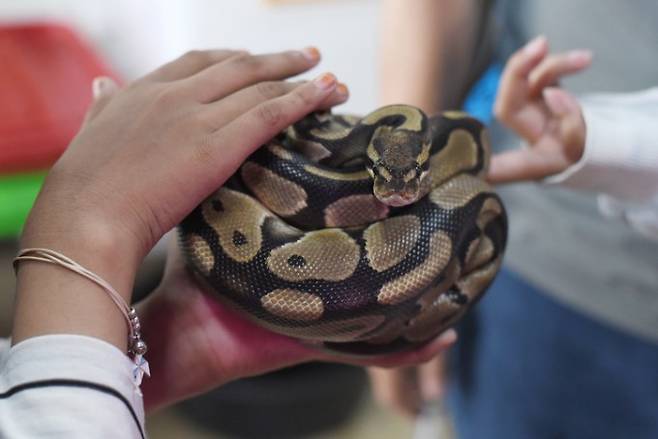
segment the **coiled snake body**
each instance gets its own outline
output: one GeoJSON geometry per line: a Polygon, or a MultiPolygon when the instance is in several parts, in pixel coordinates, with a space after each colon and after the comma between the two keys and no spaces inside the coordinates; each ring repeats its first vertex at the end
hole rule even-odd
{"type": "Polygon", "coordinates": [[[205,284],[227,302],[238,307],[262,325],[277,332],[319,343],[327,349],[356,354],[375,354],[411,348],[429,340],[457,321],[484,292],[500,268],[507,235],[507,219],[501,200],[484,181],[489,155],[486,131],[478,121],[456,111],[429,118],[412,106],[397,105],[382,108],[362,118],[319,113],[311,114],[256,151],[224,186],[200,205],[179,227],[182,247],[189,263],[205,284]]]}

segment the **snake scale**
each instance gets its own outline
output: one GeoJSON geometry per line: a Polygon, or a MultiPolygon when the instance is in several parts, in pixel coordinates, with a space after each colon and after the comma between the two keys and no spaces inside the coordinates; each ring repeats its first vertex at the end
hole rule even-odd
{"type": "Polygon", "coordinates": [[[481,297],[499,270],[507,238],[507,219],[503,203],[484,179],[490,155],[487,134],[481,123],[462,112],[447,112],[430,118],[412,106],[394,105],[381,108],[361,118],[324,112],[313,113],[292,126],[251,155],[231,179],[195,209],[179,227],[181,246],[192,269],[213,294],[242,311],[259,324],[274,331],[305,340],[332,351],[362,355],[386,353],[412,348],[428,341],[453,324],[481,297]]]}

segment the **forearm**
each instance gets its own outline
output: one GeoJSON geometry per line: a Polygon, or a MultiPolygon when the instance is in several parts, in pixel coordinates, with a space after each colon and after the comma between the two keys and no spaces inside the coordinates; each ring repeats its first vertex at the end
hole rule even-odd
{"type": "Polygon", "coordinates": [[[466,88],[476,49],[478,30],[481,15],[479,1],[473,0],[384,0],[382,7],[380,34],[380,99],[383,104],[404,103],[415,105],[430,113],[457,106],[466,88]]]}
{"type": "MultiPolygon", "coordinates": [[[[119,309],[99,286],[78,274],[61,267],[38,261],[22,261],[18,265],[16,302],[12,342],[16,343],[32,337],[51,334],[76,334],[94,337],[108,342],[125,352],[127,347],[127,324],[119,309]]],[[[126,245],[121,245],[121,239],[110,229],[106,229],[99,221],[58,217],[54,215],[45,215],[42,210],[50,208],[38,201],[25,229],[21,244],[22,248],[49,248],[65,255],[103,278],[119,292],[125,302],[130,303],[133,282],[139,256],[126,245]]],[[[71,211],[80,212],[72,207],[71,211]]]]}

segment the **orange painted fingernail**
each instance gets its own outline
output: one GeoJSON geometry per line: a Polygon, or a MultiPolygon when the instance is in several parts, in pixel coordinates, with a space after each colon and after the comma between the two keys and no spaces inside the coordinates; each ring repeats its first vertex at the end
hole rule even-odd
{"type": "Polygon", "coordinates": [[[331,73],[325,73],[313,80],[314,84],[321,89],[326,91],[334,87],[336,84],[337,78],[331,73]]]}
{"type": "Polygon", "coordinates": [[[319,61],[321,56],[319,50],[315,47],[310,46],[305,48],[301,50],[302,55],[308,60],[312,62],[317,62],[319,61]]]}
{"type": "Polygon", "coordinates": [[[336,93],[341,96],[347,96],[349,95],[349,91],[348,87],[344,84],[343,83],[339,83],[336,88],[336,93]]]}

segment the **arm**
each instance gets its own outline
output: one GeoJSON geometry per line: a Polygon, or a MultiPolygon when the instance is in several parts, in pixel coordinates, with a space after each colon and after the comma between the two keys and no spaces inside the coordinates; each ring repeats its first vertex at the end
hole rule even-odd
{"type": "Polygon", "coordinates": [[[473,75],[472,70],[475,61],[482,16],[480,2],[476,0],[413,0],[384,0],[381,14],[380,39],[380,96],[382,104],[405,103],[415,105],[429,113],[452,108],[459,104],[473,75]]]}
{"type": "MultiPolygon", "coordinates": [[[[165,233],[180,223],[193,208],[226,181],[256,148],[311,111],[328,108],[347,100],[347,90],[329,73],[309,82],[294,83],[281,80],[313,68],[320,59],[316,49],[261,55],[222,50],[191,52],[121,89],[106,79],[95,82],[96,99],[79,133],[49,174],[27,222],[21,242],[23,248],[45,247],[61,252],[108,281],[129,303],[136,269],[145,255],[165,233]]],[[[19,264],[12,348],[0,359],[0,437],[96,437],[85,432],[104,424],[102,437],[139,437],[143,421],[144,401],[133,381],[131,363],[125,355],[127,342],[126,322],[105,293],[85,278],[54,265],[25,260],[19,264]],[[58,386],[43,386],[43,381],[57,381],[58,386]]],[[[190,276],[175,246],[169,255],[166,275],[159,287],[138,307],[153,375],[143,388],[148,408],[161,407],[241,377],[261,374],[282,367],[311,360],[336,361],[390,366],[424,362],[455,340],[450,331],[419,349],[370,359],[333,356],[253,325],[206,296],[190,276]]]]}
{"type": "MultiPolygon", "coordinates": [[[[129,302],[136,269],[152,246],[210,192],[221,185],[253,150],[286,126],[316,108],[346,100],[336,92],[337,84],[333,75],[323,75],[315,81],[298,85],[275,80],[269,87],[258,87],[261,81],[288,77],[309,69],[319,61],[318,51],[295,51],[258,56],[222,50],[189,53],[120,91],[109,79],[94,81],[96,98],[82,128],[50,172],[26,224],[21,241],[22,248],[46,247],[62,253],[104,278],[129,302]]],[[[132,368],[126,355],[127,329],[121,314],[104,292],[89,280],[58,266],[26,260],[18,265],[16,304],[13,331],[13,348],[7,353],[0,371],[1,414],[10,421],[0,423],[0,436],[15,432],[42,437],[80,437],[96,428],[109,437],[138,437],[143,426],[143,401],[132,380],[132,368]]],[[[299,349],[290,355],[292,361],[307,359],[308,351],[299,349]]],[[[223,372],[223,380],[232,380],[232,373],[223,372]]],[[[216,383],[220,378],[206,376],[216,383]]]]}

